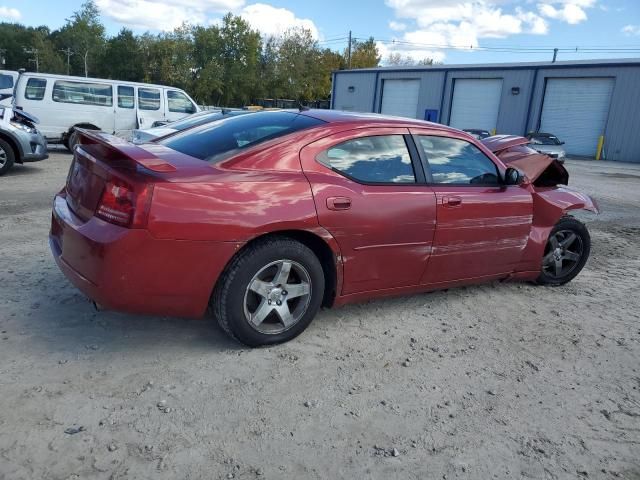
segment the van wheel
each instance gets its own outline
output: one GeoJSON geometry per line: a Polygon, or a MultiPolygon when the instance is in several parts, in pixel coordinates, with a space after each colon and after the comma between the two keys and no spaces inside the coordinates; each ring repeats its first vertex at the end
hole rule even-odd
{"type": "Polygon", "coordinates": [[[211,309],[220,326],[233,338],[246,345],[254,347],[285,342],[292,339],[304,331],[318,312],[323,298],[325,278],[320,262],[313,252],[303,244],[285,237],[271,237],[257,242],[239,253],[232,261],[219,280],[211,300],[211,309]]]}
{"type": "Polygon", "coordinates": [[[0,176],[3,175],[11,169],[14,163],[15,159],[15,154],[13,149],[10,144],[0,138],[0,176]]]}

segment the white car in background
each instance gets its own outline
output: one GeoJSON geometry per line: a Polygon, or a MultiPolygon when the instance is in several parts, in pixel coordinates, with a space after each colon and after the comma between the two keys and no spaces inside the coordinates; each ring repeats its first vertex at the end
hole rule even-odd
{"type": "Polygon", "coordinates": [[[133,130],[131,143],[138,144],[146,143],[158,138],[163,137],[183,130],[219,120],[227,117],[241,115],[251,113],[251,111],[245,110],[233,110],[220,109],[214,110],[201,111],[177,121],[160,126],[142,130],[142,129],[133,130]]]}
{"type": "Polygon", "coordinates": [[[566,154],[564,147],[563,148],[564,142],[559,140],[555,135],[549,133],[535,132],[531,132],[526,136],[530,141],[529,146],[538,152],[546,154],[562,162],[564,161],[566,154]]]}
{"type": "Polygon", "coordinates": [[[183,90],[166,86],[122,81],[47,74],[29,72],[20,74],[15,87],[15,106],[34,115],[40,119],[39,129],[50,142],[60,142],[72,150],[77,142],[76,127],[85,129],[98,130],[125,137],[130,136],[132,129],[150,127],[157,121],[174,121],[201,110],[183,90]]]}

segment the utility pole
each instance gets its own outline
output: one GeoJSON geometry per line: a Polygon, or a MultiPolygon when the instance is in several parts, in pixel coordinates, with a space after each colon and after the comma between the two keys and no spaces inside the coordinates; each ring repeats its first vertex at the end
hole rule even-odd
{"type": "Polygon", "coordinates": [[[348,46],[348,69],[351,69],[352,46],[352,32],[350,29],[349,33],[348,46]]]}
{"type": "Polygon", "coordinates": [[[24,48],[25,53],[34,55],[34,58],[28,59],[29,62],[31,62],[35,63],[36,69],[36,73],[40,72],[39,71],[39,50],[35,48],[29,49],[24,48]]]}
{"type": "Polygon", "coordinates": [[[60,49],[60,51],[64,53],[66,55],[67,59],[67,75],[70,75],[70,55],[71,57],[74,53],[69,46],[65,49],[60,49]]]}
{"type": "Polygon", "coordinates": [[[558,50],[558,48],[554,48],[553,59],[552,58],[552,63],[555,63],[556,61],[558,50]]]}

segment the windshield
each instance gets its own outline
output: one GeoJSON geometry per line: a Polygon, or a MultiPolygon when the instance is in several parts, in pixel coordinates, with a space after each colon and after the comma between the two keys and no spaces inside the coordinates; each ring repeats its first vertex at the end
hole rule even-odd
{"type": "Polygon", "coordinates": [[[246,115],[239,115],[226,118],[178,133],[157,142],[179,152],[210,162],[216,162],[228,157],[235,152],[284,135],[325,123],[320,120],[293,112],[279,111],[259,112],[246,115]]]}
{"type": "Polygon", "coordinates": [[[549,135],[550,136],[535,136],[535,135],[531,137],[531,139],[534,144],[547,145],[560,145],[561,143],[557,137],[549,135]]]}

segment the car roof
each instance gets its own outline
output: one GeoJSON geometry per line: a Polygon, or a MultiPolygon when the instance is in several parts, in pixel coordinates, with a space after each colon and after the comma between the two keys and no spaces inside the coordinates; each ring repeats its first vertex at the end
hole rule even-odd
{"type": "Polygon", "coordinates": [[[529,136],[550,137],[558,137],[555,135],[550,133],[538,132],[533,132],[529,133],[529,136]]]}
{"type": "Polygon", "coordinates": [[[288,110],[318,119],[330,123],[342,123],[365,124],[369,125],[373,123],[378,123],[386,125],[394,125],[408,127],[428,127],[432,129],[455,132],[460,131],[453,128],[439,124],[416,119],[386,115],[375,113],[366,113],[335,110],[319,109],[311,109],[307,110],[288,110]]]}

